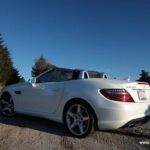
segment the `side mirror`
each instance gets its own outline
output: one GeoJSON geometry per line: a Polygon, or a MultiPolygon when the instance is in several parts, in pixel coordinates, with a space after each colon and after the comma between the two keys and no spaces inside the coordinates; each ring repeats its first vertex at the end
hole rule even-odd
{"type": "Polygon", "coordinates": [[[36,82],[36,78],[34,76],[30,81],[31,84],[35,84],[36,82]]]}

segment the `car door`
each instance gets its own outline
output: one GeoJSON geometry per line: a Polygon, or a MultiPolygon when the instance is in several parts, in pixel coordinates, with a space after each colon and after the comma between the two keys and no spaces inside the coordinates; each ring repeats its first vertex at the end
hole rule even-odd
{"type": "Polygon", "coordinates": [[[21,105],[22,109],[28,112],[39,113],[54,113],[57,109],[62,97],[63,97],[63,93],[65,81],[61,80],[60,79],[61,75],[61,71],[57,70],[59,69],[54,69],[56,70],[49,71],[37,78],[35,83],[31,84],[31,86],[22,90],[22,96],[20,97],[21,105]]]}
{"type": "Polygon", "coordinates": [[[63,95],[64,83],[65,82],[48,82],[44,83],[35,83],[32,87],[32,94],[30,91],[31,98],[30,98],[26,101],[28,106],[32,111],[37,112],[50,113],[54,113],[57,109],[61,99],[63,95]]]}

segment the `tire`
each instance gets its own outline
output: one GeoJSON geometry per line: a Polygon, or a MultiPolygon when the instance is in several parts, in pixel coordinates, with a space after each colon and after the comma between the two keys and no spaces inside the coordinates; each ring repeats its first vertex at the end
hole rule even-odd
{"type": "Polygon", "coordinates": [[[9,117],[13,117],[15,114],[14,107],[14,103],[12,99],[11,95],[7,94],[3,94],[5,95],[2,95],[2,97],[0,101],[1,110],[1,114],[4,116],[9,117]]]}
{"type": "Polygon", "coordinates": [[[64,121],[65,125],[69,131],[72,135],[78,138],[83,138],[90,134],[91,132],[92,130],[93,132],[94,126],[94,118],[90,108],[86,103],[82,102],[78,101],[80,102],[75,101],[77,102],[73,102],[68,105],[65,110],[64,115],[64,121]]]}

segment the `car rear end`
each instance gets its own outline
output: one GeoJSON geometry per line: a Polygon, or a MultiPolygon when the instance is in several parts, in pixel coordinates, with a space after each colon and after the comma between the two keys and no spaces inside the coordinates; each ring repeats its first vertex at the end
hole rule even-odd
{"type": "Polygon", "coordinates": [[[101,103],[97,112],[98,116],[98,127],[101,129],[115,129],[120,128],[125,126],[130,127],[132,127],[140,123],[140,124],[149,121],[150,117],[150,87],[148,83],[142,82],[123,82],[117,83],[117,81],[114,87],[110,86],[110,88],[102,88],[98,91],[101,96],[101,103]]]}
{"type": "Polygon", "coordinates": [[[134,102],[132,103],[135,103],[135,106],[132,107],[135,107],[136,111],[135,112],[133,111],[131,115],[133,115],[128,123],[125,124],[124,127],[129,127],[136,126],[136,125],[148,122],[150,119],[150,87],[148,83],[144,82],[134,82],[136,83],[132,83],[123,85],[125,89],[126,89],[133,99],[134,102]]]}

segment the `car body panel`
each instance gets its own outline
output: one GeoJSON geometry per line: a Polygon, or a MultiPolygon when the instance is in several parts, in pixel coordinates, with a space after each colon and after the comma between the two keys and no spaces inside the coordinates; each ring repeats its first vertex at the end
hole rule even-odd
{"type": "Polygon", "coordinates": [[[97,117],[98,122],[97,122],[99,129],[116,129],[121,127],[131,120],[139,118],[150,115],[150,89],[149,85],[145,84],[140,84],[134,81],[119,80],[101,79],[79,79],[75,80],[71,80],[60,82],[33,83],[25,83],[9,86],[3,89],[2,93],[6,91],[10,93],[13,99],[15,107],[15,111],[20,113],[29,114],[34,116],[38,116],[50,119],[58,122],[63,123],[63,114],[64,108],[67,103],[68,102],[73,99],[80,99],[86,101],[93,109],[97,117]],[[101,94],[98,90],[105,89],[109,89],[125,89],[133,98],[135,102],[134,103],[113,101],[108,99],[101,94]],[[146,99],[142,100],[139,99],[138,92],[139,90],[145,91],[146,95],[146,99]],[[17,90],[17,95],[16,93],[17,90]]]}
{"type": "Polygon", "coordinates": [[[57,109],[58,105],[60,102],[60,100],[63,95],[64,83],[60,82],[61,83],[57,83],[51,82],[52,83],[37,84],[33,84],[33,85],[29,83],[19,84],[15,86],[11,86],[5,89],[11,94],[14,101],[16,111],[20,111],[23,110],[27,112],[40,112],[40,111],[44,113],[54,113],[57,109]],[[22,93],[18,94],[14,93],[17,91],[19,91],[22,93]]]}

